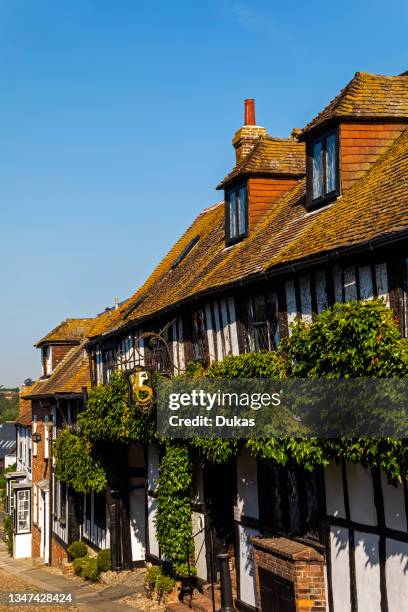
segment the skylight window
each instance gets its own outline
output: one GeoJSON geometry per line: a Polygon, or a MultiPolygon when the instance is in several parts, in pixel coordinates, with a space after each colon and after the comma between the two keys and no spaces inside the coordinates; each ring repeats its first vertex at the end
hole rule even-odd
{"type": "Polygon", "coordinates": [[[185,258],[189,253],[198,241],[200,237],[201,236],[197,235],[188,243],[181,253],[172,264],[171,269],[175,269],[185,258]]]}

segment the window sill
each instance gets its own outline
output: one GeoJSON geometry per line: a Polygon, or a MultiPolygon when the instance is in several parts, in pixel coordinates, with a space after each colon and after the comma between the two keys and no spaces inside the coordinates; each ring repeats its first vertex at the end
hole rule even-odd
{"type": "Polygon", "coordinates": [[[243,241],[248,235],[248,233],[237,238],[225,240],[225,247],[227,248],[235,245],[243,241]]]}
{"type": "Polygon", "coordinates": [[[336,192],[331,193],[326,196],[312,200],[308,200],[306,203],[306,208],[308,212],[316,210],[325,207],[330,204],[334,203],[334,201],[338,198],[340,194],[336,191],[336,192]]]}

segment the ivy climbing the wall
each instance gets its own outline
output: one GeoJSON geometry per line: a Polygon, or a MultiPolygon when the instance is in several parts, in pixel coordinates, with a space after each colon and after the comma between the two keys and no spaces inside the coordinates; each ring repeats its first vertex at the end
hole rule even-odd
{"type": "Polygon", "coordinates": [[[155,436],[155,415],[153,411],[145,414],[138,407],[129,405],[128,396],[128,389],[126,379],[121,371],[111,373],[109,385],[99,385],[92,390],[89,396],[85,410],[78,415],[78,421],[82,434],[92,442],[126,443],[147,441],[155,436]]]}
{"type": "Polygon", "coordinates": [[[80,434],[73,433],[67,428],[60,432],[55,441],[53,450],[54,452],[54,472],[57,479],[73,488],[76,492],[85,494],[91,491],[101,492],[107,489],[108,484],[106,470],[100,459],[95,456],[95,450],[89,440],[88,440],[80,434]]]}
{"type": "Polygon", "coordinates": [[[188,445],[169,441],[165,444],[163,456],[160,463],[157,499],[157,513],[155,517],[157,536],[164,559],[168,562],[172,573],[176,575],[187,575],[188,567],[187,559],[192,560],[194,553],[194,546],[192,538],[191,504],[192,494],[192,464],[188,445]]]}
{"type": "MultiPolygon", "coordinates": [[[[192,463],[191,458],[192,449],[199,449],[202,462],[221,463],[231,461],[245,443],[252,454],[284,466],[300,466],[311,471],[326,465],[334,459],[342,458],[365,465],[382,468],[392,481],[396,482],[408,478],[408,447],[402,439],[341,439],[337,440],[282,438],[238,440],[208,439],[194,439],[184,442],[158,440],[155,431],[155,410],[145,415],[137,408],[129,405],[126,381],[121,371],[112,374],[109,385],[99,386],[91,391],[86,408],[77,418],[81,433],[75,434],[66,429],[60,433],[54,446],[56,477],[80,492],[101,491],[107,488],[109,481],[109,466],[116,448],[125,448],[132,442],[145,443],[154,440],[161,446],[162,458],[160,462],[156,520],[157,535],[161,550],[173,573],[186,574],[186,561],[194,556],[191,516],[192,463]],[[101,449],[111,450],[100,454],[101,449]]],[[[346,304],[337,304],[316,316],[313,322],[308,323],[298,320],[293,324],[290,337],[282,342],[275,353],[246,354],[228,358],[205,369],[189,365],[187,376],[216,378],[270,378],[278,380],[286,378],[351,378],[362,377],[385,378],[404,378],[408,376],[408,344],[401,338],[398,326],[391,312],[380,299],[367,302],[352,301],[346,304]]]]}
{"type": "MultiPolygon", "coordinates": [[[[292,326],[290,337],[280,344],[276,353],[243,354],[237,357],[228,357],[222,362],[212,364],[204,374],[210,378],[354,378],[361,377],[384,378],[404,378],[408,376],[408,342],[402,338],[392,312],[381,299],[367,302],[353,301],[343,304],[337,304],[317,315],[311,324],[298,319],[292,326]]],[[[404,440],[367,438],[331,440],[321,439],[272,438],[268,439],[249,439],[246,443],[251,453],[265,459],[269,459],[281,465],[297,465],[311,471],[341,457],[363,465],[382,468],[391,481],[398,482],[408,477],[408,449],[404,440]]],[[[230,460],[239,451],[240,445],[235,440],[202,439],[191,442],[200,448],[205,459],[219,463],[230,460]]]]}

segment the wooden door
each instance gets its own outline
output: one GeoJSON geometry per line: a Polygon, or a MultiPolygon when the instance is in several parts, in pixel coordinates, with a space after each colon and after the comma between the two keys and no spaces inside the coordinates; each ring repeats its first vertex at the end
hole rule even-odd
{"type": "Polygon", "coordinates": [[[259,577],[261,604],[261,608],[262,612],[296,612],[295,595],[293,583],[280,577],[273,573],[262,568],[259,568],[259,577]]]}

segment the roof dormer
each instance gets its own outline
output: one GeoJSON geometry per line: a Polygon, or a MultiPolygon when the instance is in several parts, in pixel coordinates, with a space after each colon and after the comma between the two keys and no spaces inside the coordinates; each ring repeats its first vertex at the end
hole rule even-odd
{"type": "Polygon", "coordinates": [[[389,147],[408,126],[408,75],[386,76],[357,72],[353,78],[334,100],[307,125],[299,137],[306,144],[307,166],[307,207],[312,209],[329,203],[345,192],[370,169],[372,165],[389,147]]]}
{"type": "Polygon", "coordinates": [[[253,99],[245,101],[245,125],[234,136],[233,143],[236,153],[236,165],[216,188],[224,190],[225,212],[225,237],[227,245],[237,242],[246,237],[272,207],[276,205],[286,192],[297,184],[300,179],[305,176],[305,146],[294,138],[283,139],[268,136],[265,128],[255,125],[255,103],[253,99]]]}
{"type": "Polygon", "coordinates": [[[42,377],[46,378],[50,376],[56,367],[73,347],[80,344],[88,332],[93,323],[93,319],[66,319],[43,338],[34,345],[41,350],[42,377]]]}

